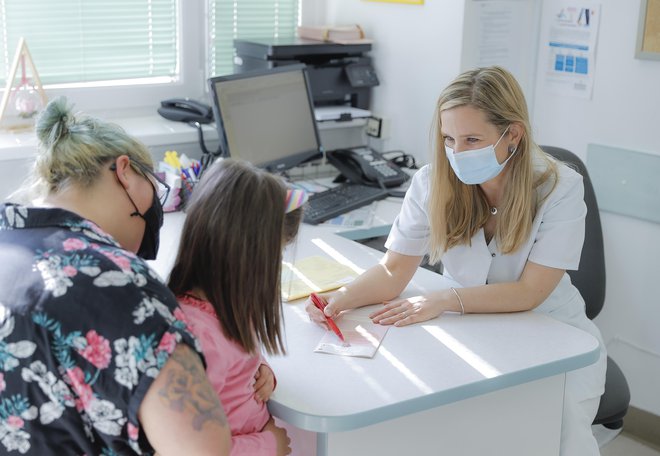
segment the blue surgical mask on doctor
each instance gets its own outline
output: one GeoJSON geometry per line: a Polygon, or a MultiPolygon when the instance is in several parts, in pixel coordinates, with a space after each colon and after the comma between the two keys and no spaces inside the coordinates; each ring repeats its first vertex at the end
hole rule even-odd
{"type": "Polygon", "coordinates": [[[455,153],[453,149],[445,145],[446,155],[456,176],[464,183],[471,185],[480,184],[492,179],[500,173],[517,150],[516,149],[510,150],[510,155],[504,162],[500,164],[497,159],[495,149],[510,127],[507,127],[495,144],[482,148],[455,153]]]}

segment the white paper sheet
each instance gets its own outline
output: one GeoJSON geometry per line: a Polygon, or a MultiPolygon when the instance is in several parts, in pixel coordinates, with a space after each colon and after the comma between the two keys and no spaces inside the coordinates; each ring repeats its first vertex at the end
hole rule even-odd
{"type": "Polygon", "coordinates": [[[345,339],[343,343],[333,331],[327,331],[322,338],[314,350],[316,352],[345,356],[373,358],[388,330],[390,326],[383,326],[372,323],[370,319],[363,317],[353,317],[346,315],[335,321],[345,339]]]}

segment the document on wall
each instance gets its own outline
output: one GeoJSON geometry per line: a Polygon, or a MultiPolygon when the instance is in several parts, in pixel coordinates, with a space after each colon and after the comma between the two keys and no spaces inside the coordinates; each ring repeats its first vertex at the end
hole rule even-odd
{"type": "Polygon", "coordinates": [[[538,41],[538,29],[540,18],[539,2],[528,0],[467,0],[465,7],[461,68],[464,70],[495,65],[503,66],[514,75],[522,87],[528,102],[533,99],[538,41]]]}
{"type": "Polygon", "coordinates": [[[324,335],[314,350],[316,352],[344,356],[369,358],[373,358],[386,334],[390,327],[372,323],[368,317],[360,316],[353,316],[349,314],[344,314],[339,318],[334,320],[344,336],[345,340],[343,343],[334,332],[329,330],[324,335]]]}
{"type": "Polygon", "coordinates": [[[547,57],[544,82],[547,88],[554,93],[588,99],[592,97],[594,79],[595,57],[598,35],[600,12],[600,4],[588,1],[581,2],[577,1],[567,2],[563,1],[551,4],[551,14],[546,15],[547,22],[543,25],[547,35],[544,41],[547,57]]]}

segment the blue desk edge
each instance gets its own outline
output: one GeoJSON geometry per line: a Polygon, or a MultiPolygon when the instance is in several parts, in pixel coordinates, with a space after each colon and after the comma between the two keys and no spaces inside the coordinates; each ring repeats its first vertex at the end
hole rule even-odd
{"type": "Polygon", "coordinates": [[[489,379],[476,382],[452,389],[419,397],[393,405],[383,407],[356,414],[339,416],[321,416],[301,413],[271,399],[268,407],[271,414],[298,428],[319,433],[339,432],[352,430],[408,415],[484,394],[578,369],[594,363],[598,360],[600,352],[598,344],[594,349],[588,352],[568,358],[489,379]]]}

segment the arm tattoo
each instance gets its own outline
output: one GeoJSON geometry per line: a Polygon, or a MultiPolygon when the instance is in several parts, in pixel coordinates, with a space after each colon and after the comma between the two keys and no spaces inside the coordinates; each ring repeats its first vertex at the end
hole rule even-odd
{"type": "Polygon", "coordinates": [[[172,410],[179,412],[192,414],[192,428],[200,432],[206,421],[219,424],[223,427],[227,426],[227,419],[216,392],[211,388],[200,360],[187,346],[180,344],[170,357],[173,363],[169,363],[165,373],[166,377],[166,383],[158,392],[161,399],[172,410]]]}

